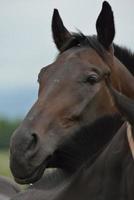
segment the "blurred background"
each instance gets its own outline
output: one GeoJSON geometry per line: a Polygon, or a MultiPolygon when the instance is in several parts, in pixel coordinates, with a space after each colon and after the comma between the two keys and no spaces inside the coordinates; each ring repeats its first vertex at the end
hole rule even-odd
{"type": "MultiPolygon", "coordinates": [[[[0,175],[11,176],[9,169],[8,162],[9,152],[8,154],[9,140],[12,133],[26,114],[37,98],[38,87],[37,78],[39,72],[42,67],[47,65],[52,62],[55,57],[58,53],[53,42],[51,31],[51,21],[53,10],[54,8],[58,8],[66,27],[72,31],[76,31],[77,28],[86,34],[96,34],[95,23],[102,6],[102,0],[58,0],[0,0],[0,175]]],[[[134,38],[133,40],[134,32],[134,0],[129,0],[125,1],[119,0],[107,0],[111,5],[114,12],[115,19],[116,33],[115,42],[134,50],[134,38]]]]}

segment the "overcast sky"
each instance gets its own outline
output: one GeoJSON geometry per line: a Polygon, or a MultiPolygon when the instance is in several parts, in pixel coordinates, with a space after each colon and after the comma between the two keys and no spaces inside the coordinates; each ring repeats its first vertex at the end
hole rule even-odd
{"type": "MultiPolygon", "coordinates": [[[[95,27],[95,23],[98,15],[101,9],[102,4],[103,0],[0,0],[0,91],[6,91],[12,93],[12,91],[18,88],[35,88],[36,91],[38,86],[37,81],[37,75],[41,68],[42,67],[52,62],[57,53],[57,51],[53,43],[51,35],[51,21],[53,10],[54,8],[58,8],[64,22],[64,23],[68,29],[73,31],[77,28],[84,32],[86,34],[92,34],[96,33],[95,27]]],[[[125,45],[134,50],[134,0],[109,0],[108,2],[110,3],[114,12],[116,29],[116,36],[115,41],[119,44],[125,45]]]]}

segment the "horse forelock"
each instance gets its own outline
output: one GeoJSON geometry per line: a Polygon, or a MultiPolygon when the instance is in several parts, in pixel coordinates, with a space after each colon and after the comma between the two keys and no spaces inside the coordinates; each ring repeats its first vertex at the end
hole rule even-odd
{"type": "Polygon", "coordinates": [[[90,47],[94,49],[104,61],[105,59],[105,55],[106,51],[105,49],[98,40],[96,35],[91,36],[87,36],[83,34],[83,33],[79,31],[78,33],[72,33],[72,38],[63,45],[61,53],[70,48],[73,47],[79,46],[84,47],[90,47]]]}

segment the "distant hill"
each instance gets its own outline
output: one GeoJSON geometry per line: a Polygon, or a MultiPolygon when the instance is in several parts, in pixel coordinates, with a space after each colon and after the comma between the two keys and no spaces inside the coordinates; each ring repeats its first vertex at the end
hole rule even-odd
{"type": "Polygon", "coordinates": [[[0,117],[4,117],[11,118],[11,119],[19,117],[20,118],[24,117],[31,107],[36,100],[37,98],[37,90],[36,88],[28,87],[30,88],[25,88],[9,89],[9,90],[7,89],[3,90],[5,89],[0,90],[0,117]]]}

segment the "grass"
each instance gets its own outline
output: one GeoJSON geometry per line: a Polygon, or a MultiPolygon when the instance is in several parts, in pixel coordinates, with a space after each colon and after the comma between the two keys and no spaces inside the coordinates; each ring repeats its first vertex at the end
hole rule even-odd
{"type": "MultiPolygon", "coordinates": [[[[10,171],[9,164],[9,154],[8,150],[0,150],[0,176],[8,177],[12,179],[14,181],[13,177],[10,171]]],[[[22,190],[26,188],[26,186],[25,185],[21,186],[23,185],[18,185],[22,190]]]]}
{"type": "Polygon", "coordinates": [[[10,177],[12,177],[9,167],[9,152],[6,150],[0,150],[0,175],[10,177]]]}

